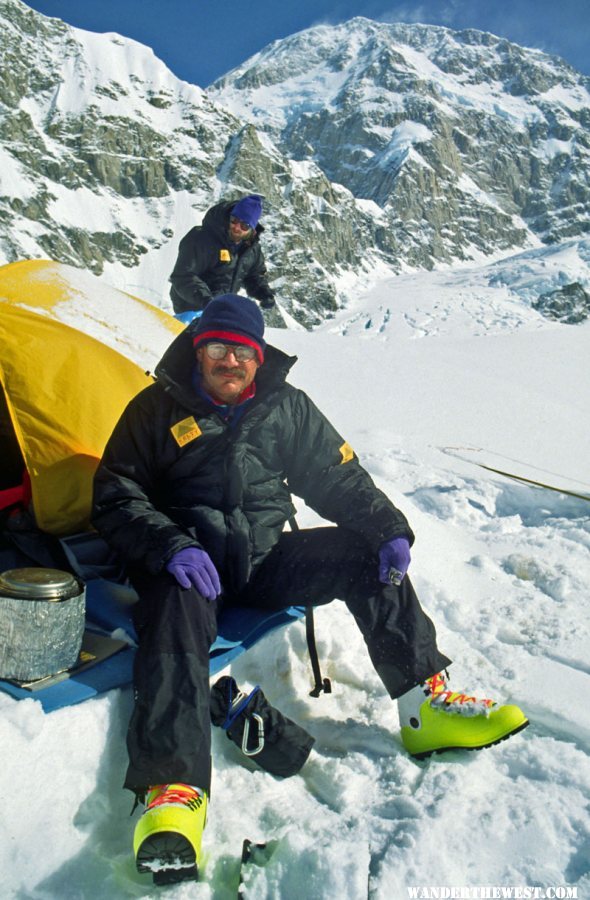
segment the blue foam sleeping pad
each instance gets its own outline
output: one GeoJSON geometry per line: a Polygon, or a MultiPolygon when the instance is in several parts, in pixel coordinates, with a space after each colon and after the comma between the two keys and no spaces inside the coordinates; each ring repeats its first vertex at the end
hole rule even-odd
{"type": "MultiPolygon", "coordinates": [[[[103,660],[56,683],[31,691],[0,679],[0,689],[17,699],[35,699],[40,701],[46,712],[81,702],[113,688],[124,686],[131,682],[134,654],[134,647],[130,645],[103,660]]],[[[284,610],[271,612],[255,608],[227,607],[221,612],[218,623],[218,636],[210,651],[210,674],[215,675],[241,654],[256,644],[263,636],[304,616],[303,607],[290,607],[284,610]]],[[[137,599],[133,589],[123,584],[101,578],[95,578],[86,582],[86,626],[89,631],[121,637],[121,631],[133,642],[136,637],[131,612],[132,603],[137,599]]]]}

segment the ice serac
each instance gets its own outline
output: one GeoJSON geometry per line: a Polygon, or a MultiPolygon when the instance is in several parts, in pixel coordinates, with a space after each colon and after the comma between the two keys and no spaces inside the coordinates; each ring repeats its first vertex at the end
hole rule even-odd
{"type": "MultiPolygon", "coordinates": [[[[284,312],[310,328],[335,315],[359,279],[501,254],[578,237],[588,230],[590,197],[590,82],[561,60],[478,31],[455,32],[435,26],[389,25],[358,17],[340,26],[318,26],[270,45],[206,90],[179,80],[147,47],[115,34],[93,34],[31,11],[21,0],[0,0],[0,48],[4,62],[0,74],[0,263],[31,257],[46,257],[104,274],[112,285],[168,308],[168,279],[181,237],[217,199],[255,191],[265,195],[265,248],[274,286],[284,312]]],[[[270,313],[270,324],[280,324],[280,315],[270,313]]]]}

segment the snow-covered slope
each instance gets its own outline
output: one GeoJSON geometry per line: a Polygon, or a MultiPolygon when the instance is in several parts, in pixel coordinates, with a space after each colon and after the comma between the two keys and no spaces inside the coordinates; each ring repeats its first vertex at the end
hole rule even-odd
{"type": "MultiPolygon", "coordinates": [[[[232,666],[232,675],[245,687],[260,683],[272,702],[317,737],[312,755],[299,775],[283,782],[243,766],[233,745],[218,731],[214,737],[214,777],[202,883],[168,888],[166,897],[230,898],[236,896],[242,839],[267,843],[267,864],[247,871],[243,896],[255,900],[364,900],[404,900],[409,886],[576,886],[579,898],[589,895],[590,789],[588,688],[590,503],[575,496],[526,485],[481,469],[463,448],[479,448],[510,466],[519,461],[549,484],[565,476],[574,493],[590,493],[590,398],[588,366],[589,323],[568,327],[532,314],[523,298],[529,283],[553,284],[561,270],[577,280],[587,276],[587,247],[580,242],[556,259],[537,252],[500,265],[374,282],[357,306],[314,332],[270,330],[269,340],[300,357],[290,380],[308,390],[354,447],[378,484],[407,514],[417,534],[411,572],[424,606],[437,624],[441,646],[454,660],[451,685],[522,704],[532,723],[521,735],[480,754],[455,753],[419,764],[408,757],[399,742],[397,713],[372,669],[353,621],[339,601],[317,611],[318,646],[324,670],[333,680],[334,694],[312,700],[303,624],[298,623],[264,641],[232,666]]],[[[34,699],[18,703],[0,694],[1,895],[9,900],[98,900],[160,896],[147,877],[135,874],[131,851],[131,796],[120,790],[125,768],[124,734],[132,699],[127,689],[45,716],[34,699]]],[[[317,522],[314,513],[300,509],[301,526],[317,522]]],[[[87,304],[94,293],[88,278],[83,284],[87,304]]],[[[94,302],[102,303],[99,279],[94,302]]]]}

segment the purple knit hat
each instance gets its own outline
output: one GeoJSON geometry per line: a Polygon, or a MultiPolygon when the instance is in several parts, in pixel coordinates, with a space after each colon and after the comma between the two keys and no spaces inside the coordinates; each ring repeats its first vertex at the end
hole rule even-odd
{"type": "Polygon", "coordinates": [[[258,195],[248,195],[237,202],[232,208],[231,215],[246,223],[250,228],[255,229],[258,223],[262,213],[262,198],[258,195]]]}

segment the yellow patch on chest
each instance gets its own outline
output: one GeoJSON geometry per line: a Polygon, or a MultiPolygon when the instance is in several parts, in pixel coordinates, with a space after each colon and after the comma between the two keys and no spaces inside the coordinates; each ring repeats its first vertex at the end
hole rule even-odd
{"type": "Polygon", "coordinates": [[[171,426],[170,430],[177,444],[181,447],[194,440],[202,434],[202,432],[193,416],[191,416],[171,426]]]}

